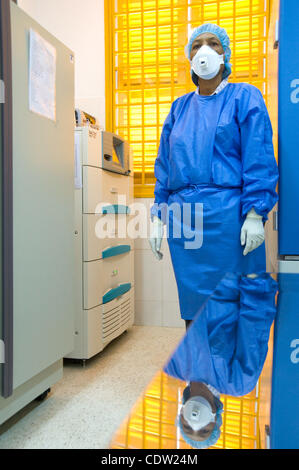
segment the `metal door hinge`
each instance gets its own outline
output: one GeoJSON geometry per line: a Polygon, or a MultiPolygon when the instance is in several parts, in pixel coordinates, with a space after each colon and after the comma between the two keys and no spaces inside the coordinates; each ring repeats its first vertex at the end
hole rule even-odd
{"type": "Polygon", "coordinates": [[[266,449],[270,449],[270,427],[269,425],[265,425],[265,447],[266,449]]]}
{"type": "Polygon", "coordinates": [[[275,49],[277,49],[279,44],[279,20],[276,20],[275,27],[275,39],[273,47],[275,49]]]}
{"type": "Polygon", "coordinates": [[[4,104],[5,102],[5,85],[3,80],[1,78],[0,81],[0,104],[4,104]]]}
{"type": "Polygon", "coordinates": [[[0,340],[0,364],[4,364],[5,362],[5,345],[3,340],[0,340]]]}
{"type": "Polygon", "coordinates": [[[275,211],[273,213],[273,229],[274,231],[278,231],[278,213],[279,212],[275,211]]]}

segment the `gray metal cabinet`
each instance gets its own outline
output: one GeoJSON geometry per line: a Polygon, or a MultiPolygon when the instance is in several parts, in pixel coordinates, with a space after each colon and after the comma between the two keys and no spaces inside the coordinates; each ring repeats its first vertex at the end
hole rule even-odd
{"type": "Polygon", "coordinates": [[[74,232],[74,64],[73,53],[26,14],[13,2],[9,2],[11,27],[12,95],[12,177],[13,199],[12,215],[13,229],[13,308],[12,313],[13,329],[5,340],[13,343],[13,354],[5,359],[10,362],[13,395],[0,399],[0,423],[42,392],[62,376],[62,358],[73,350],[76,295],[74,232]],[[37,32],[56,49],[56,121],[46,118],[29,110],[29,34],[30,28],[37,32]]]}

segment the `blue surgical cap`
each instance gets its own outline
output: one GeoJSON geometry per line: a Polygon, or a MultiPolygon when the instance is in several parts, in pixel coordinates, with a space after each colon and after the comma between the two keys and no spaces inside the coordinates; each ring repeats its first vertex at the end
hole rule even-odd
{"type": "MultiPolygon", "coordinates": [[[[229,62],[231,55],[231,50],[229,46],[230,40],[228,35],[225,29],[214,24],[206,23],[194,29],[191,34],[189,41],[185,48],[185,53],[189,60],[190,60],[192,45],[195,39],[201,34],[208,32],[213,34],[218,37],[222,45],[224,52],[224,64],[225,68],[224,68],[222,77],[223,79],[227,77],[231,74],[231,65],[229,62]]],[[[196,86],[198,85],[198,78],[192,69],[191,73],[192,79],[196,86]]]]}
{"type": "MultiPolygon", "coordinates": [[[[177,423],[180,429],[181,434],[186,443],[190,445],[191,447],[199,449],[205,449],[210,447],[216,444],[220,437],[221,433],[222,419],[223,405],[221,401],[216,397],[214,397],[216,408],[216,419],[215,426],[211,434],[206,440],[202,441],[198,441],[191,438],[184,432],[181,420],[181,416],[178,416],[177,423]]],[[[183,396],[183,405],[187,400],[190,393],[189,385],[184,391],[183,396]]]]}

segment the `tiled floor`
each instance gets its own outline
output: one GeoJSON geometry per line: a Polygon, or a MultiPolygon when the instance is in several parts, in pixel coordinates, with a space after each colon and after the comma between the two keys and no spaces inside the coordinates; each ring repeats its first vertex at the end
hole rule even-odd
{"type": "Polygon", "coordinates": [[[184,329],[176,328],[135,326],[111,343],[104,351],[88,362],[85,369],[79,364],[67,362],[64,369],[64,378],[53,387],[47,399],[42,403],[33,402],[0,427],[0,449],[53,449],[92,448],[103,449],[108,447],[110,440],[117,429],[145,388],[176,346],[184,333],[184,329]]]}

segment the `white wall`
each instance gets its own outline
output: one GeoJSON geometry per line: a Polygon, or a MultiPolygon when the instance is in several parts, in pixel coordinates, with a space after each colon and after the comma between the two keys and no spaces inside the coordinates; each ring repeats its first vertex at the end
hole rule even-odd
{"type": "MultiPolygon", "coordinates": [[[[157,260],[151,250],[148,240],[139,238],[135,242],[135,324],[140,325],[151,325],[171,327],[185,327],[185,324],[180,315],[177,288],[167,241],[166,237],[163,239],[161,249],[163,256],[162,260],[157,260]]],[[[146,205],[148,217],[148,221],[150,217],[150,207],[155,200],[151,198],[138,198],[137,202],[146,205]]],[[[166,235],[166,229],[164,235],[166,235]]]]}
{"type": "MultiPolygon", "coordinates": [[[[75,94],[76,106],[94,115],[99,119],[99,123],[105,128],[105,57],[104,14],[104,0],[19,0],[17,4],[46,29],[70,48],[75,53],[75,94]]],[[[184,323],[180,317],[176,284],[171,263],[167,240],[163,241],[162,249],[164,256],[162,261],[157,261],[151,251],[147,240],[137,240],[135,247],[135,307],[135,323],[139,325],[174,326],[183,327],[184,323]]],[[[138,202],[144,202],[148,208],[154,199],[138,199],[138,202]]]]}
{"type": "Polygon", "coordinates": [[[42,26],[61,41],[75,53],[75,96],[76,106],[84,110],[97,117],[101,126],[105,127],[105,71],[104,0],[18,0],[18,5],[42,26]]]}

